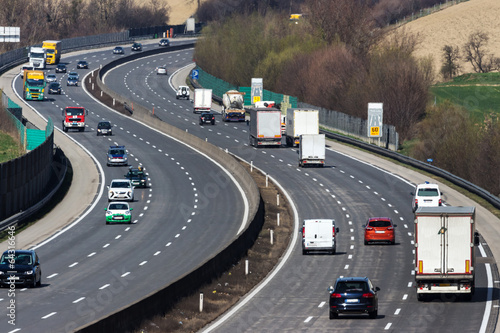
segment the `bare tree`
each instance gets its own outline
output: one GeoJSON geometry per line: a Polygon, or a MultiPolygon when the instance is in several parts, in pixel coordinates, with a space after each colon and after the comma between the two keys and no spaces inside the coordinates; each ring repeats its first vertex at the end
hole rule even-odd
{"type": "Polygon", "coordinates": [[[470,63],[473,67],[474,71],[478,73],[487,73],[496,70],[500,69],[500,58],[495,57],[491,54],[487,53],[486,46],[489,40],[487,33],[477,31],[471,34],[469,38],[464,47],[465,60],[470,63]]]}
{"type": "Polygon", "coordinates": [[[450,79],[459,74],[460,68],[459,60],[461,59],[459,49],[457,46],[455,47],[449,45],[445,45],[442,50],[443,50],[443,64],[441,68],[441,74],[444,79],[450,79]]]}

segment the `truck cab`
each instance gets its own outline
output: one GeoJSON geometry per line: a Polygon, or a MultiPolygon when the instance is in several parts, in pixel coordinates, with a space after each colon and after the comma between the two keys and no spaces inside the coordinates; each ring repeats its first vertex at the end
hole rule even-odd
{"type": "Polygon", "coordinates": [[[64,132],[66,132],[70,129],[76,129],[80,131],[85,131],[85,118],[87,114],[88,116],[88,111],[83,107],[67,107],[62,111],[64,119],[62,121],[62,127],[64,132]]]}

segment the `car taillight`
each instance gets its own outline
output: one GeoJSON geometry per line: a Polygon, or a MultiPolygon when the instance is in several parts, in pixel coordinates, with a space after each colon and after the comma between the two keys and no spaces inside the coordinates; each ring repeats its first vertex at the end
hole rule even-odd
{"type": "Polygon", "coordinates": [[[303,226],[302,231],[303,239],[305,236],[305,226],[304,228],[303,226]]]}
{"type": "Polygon", "coordinates": [[[332,234],[333,237],[335,237],[335,227],[333,227],[332,234]]]}
{"type": "Polygon", "coordinates": [[[341,294],[337,293],[332,293],[330,297],[333,298],[341,298],[342,297],[341,294]]]}
{"type": "Polygon", "coordinates": [[[442,201],[443,200],[439,199],[439,206],[442,206],[442,201]]]}
{"type": "Polygon", "coordinates": [[[387,230],[391,230],[395,229],[391,226],[392,227],[388,227],[387,230]]]}
{"type": "Polygon", "coordinates": [[[371,293],[365,293],[361,296],[364,298],[372,298],[375,296],[371,293]]]}
{"type": "Polygon", "coordinates": [[[372,227],[368,227],[367,226],[366,230],[370,231],[374,229],[372,227]]]}
{"type": "Polygon", "coordinates": [[[418,205],[418,199],[415,199],[415,205],[418,205]]]}

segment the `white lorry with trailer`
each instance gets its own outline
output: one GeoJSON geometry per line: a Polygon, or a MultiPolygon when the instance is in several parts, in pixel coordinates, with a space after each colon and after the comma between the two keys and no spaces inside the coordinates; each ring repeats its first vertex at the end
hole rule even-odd
{"type": "Polygon", "coordinates": [[[417,296],[418,300],[423,300],[425,295],[450,294],[462,295],[467,300],[471,300],[475,287],[475,250],[474,246],[478,244],[478,237],[475,231],[475,207],[464,207],[441,206],[437,207],[420,207],[415,211],[414,230],[415,256],[415,279],[417,296]]]}
{"type": "Polygon", "coordinates": [[[302,232],[302,251],[303,255],[313,251],[327,252],[331,254],[335,254],[337,245],[336,236],[339,231],[339,228],[335,226],[335,219],[307,219],[303,221],[302,232]]]}
{"type": "Polygon", "coordinates": [[[288,108],[286,116],[286,142],[288,146],[298,146],[300,143],[300,135],[305,134],[319,134],[319,111],[317,110],[301,108],[288,108]]]}
{"type": "Polygon", "coordinates": [[[46,65],[46,51],[44,48],[40,47],[30,47],[29,58],[29,66],[33,67],[35,69],[45,69],[46,65]]]}
{"type": "Polygon", "coordinates": [[[222,108],[221,113],[222,121],[226,122],[231,121],[245,121],[245,117],[244,98],[245,93],[234,90],[230,90],[223,94],[222,101],[222,108]]]}
{"type": "Polygon", "coordinates": [[[209,112],[211,111],[212,99],[212,89],[195,89],[194,94],[194,107],[193,112],[196,113],[209,112]]]}
{"type": "Polygon", "coordinates": [[[250,145],[255,147],[264,146],[281,146],[282,135],[281,132],[281,111],[273,108],[259,108],[255,109],[250,109],[250,132],[249,137],[250,145]]]}
{"type": "Polygon", "coordinates": [[[325,162],[325,155],[326,147],[325,134],[304,134],[300,136],[299,153],[299,167],[309,166],[319,166],[323,167],[325,162]]]}

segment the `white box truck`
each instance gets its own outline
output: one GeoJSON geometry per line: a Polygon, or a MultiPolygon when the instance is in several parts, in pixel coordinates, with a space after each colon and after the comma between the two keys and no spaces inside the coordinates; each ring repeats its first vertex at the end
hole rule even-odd
{"type": "Polygon", "coordinates": [[[420,207],[416,210],[414,223],[415,263],[415,275],[416,289],[418,300],[422,300],[425,295],[438,294],[462,294],[466,300],[470,300],[474,292],[475,285],[475,259],[474,246],[478,244],[478,237],[475,232],[475,207],[464,207],[441,206],[437,207],[420,207]]]}
{"type": "Polygon", "coordinates": [[[339,228],[335,226],[335,219],[307,219],[303,221],[302,234],[302,251],[303,255],[307,254],[312,251],[325,251],[331,254],[335,254],[337,243],[336,236],[339,231],[339,228]]]}
{"type": "Polygon", "coordinates": [[[286,116],[286,142],[288,146],[298,146],[300,143],[300,135],[305,134],[319,134],[319,111],[317,110],[301,108],[288,108],[286,116]]]}
{"type": "Polygon", "coordinates": [[[323,167],[325,162],[325,152],[326,148],[325,135],[323,134],[304,134],[300,136],[299,153],[299,167],[309,166],[319,166],[323,167]]]}
{"type": "Polygon", "coordinates": [[[194,107],[193,112],[196,113],[209,112],[211,111],[212,99],[212,89],[195,89],[194,94],[194,107]]]}
{"type": "Polygon", "coordinates": [[[255,147],[266,146],[281,146],[282,135],[281,132],[281,111],[273,108],[259,108],[255,109],[250,109],[250,130],[249,139],[250,145],[255,147]]]}

